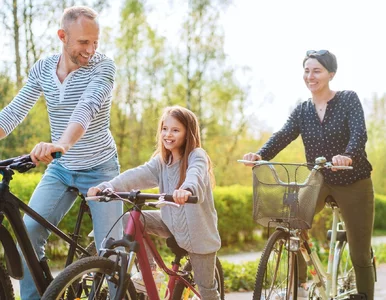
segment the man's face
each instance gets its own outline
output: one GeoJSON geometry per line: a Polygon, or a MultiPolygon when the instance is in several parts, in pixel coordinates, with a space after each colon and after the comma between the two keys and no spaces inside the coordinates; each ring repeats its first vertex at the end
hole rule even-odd
{"type": "Polygon", "coordinates": [[[65,58],[70,60],[74,64],[79,67],[87,65],[94,54],[98,46],[99,36],[99,26],[97,22],[81,15],[75,22],[69,23],[67,27],[64,31],[63,46],[63,54],[65,58]]]}

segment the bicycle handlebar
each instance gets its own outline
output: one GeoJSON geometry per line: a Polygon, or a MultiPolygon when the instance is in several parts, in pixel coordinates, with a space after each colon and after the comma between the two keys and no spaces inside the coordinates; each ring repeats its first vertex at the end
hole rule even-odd
{"type": "MultiPolygon", "coordinates": [[[[16,157],[3,160],[0,161],[0,168],[5,168],[7,167],[13,170],[16,170],[21,173],[25,172],[32,168],[36,167],[37,166],[33,163],[29,154],[25,155],[23,155],[16,157]]],[[[50,155],[55,159],[59,158],[63,155],[62,154],[61,152],[54,152],[50,155]]]]}
{"type": "MultiPolygon", "coordinates": [[[[135,190],[128,192],[115,192],[108,189],[107,190],[97,194],[96,196],[86,197],[84,198],[88,201],[108,202],[114,200],[128,200],[133,203],[138,202],[137,200],[160,200],[157,202],[152,203],[170,202],[174,204],[173,195],[167,194],[160,194],[142,193],[141,191],[135,190]]],[[[198,196],[189,196],[186,203],[191,203],[193,204],[198,202],[198,196]]],[[[151,202],[146,204],[154,207],[151,202]]]]}
{"type": "MultiPolygon", "coordinates": [[[[312,165],[314,164],[306,163],[289,163],[277,162],[273,162],[262,160],[253,161],[245,160],[237,160],[238,162],[246,164],[253,164],[258,166],[261,165],[279,165],[283,164],[290,165],[302,165],[306,166],[308,165],[312,165]]],[[[314,168],[319,169],[323,168],[326,169],[333,169],[331,168],[338,169],[347,170],[351,170],[354,168],[351,166],[336,166],[331,163],[326,161],[318,162],[319,159],[324,159],[322,158],[317,158],[315,163],[314,168]]]]}
{"type": "Polygon", "coordinates": [[[282,186],[290,187],[295,186],[300,187],[308,185],[310,180],[312,179],[314,174],[322,169],[336,169],[343,170],[341,169],[350,170],[354,168],[351,166],[334,166],[331,162],[327,162],[327,160],[323,157],[319,157],[315,160],[315,164],[307,163],[290,163],[276,162],[272,162],[261,160],[254,161],[242,160],[238,160],[238,162],[246,164],[253,164],[257,166],[267,165],[271,171],[274,179],[275,179],[276,183],[282,186]],[[309,167],[313,166],[311,170],[311,174],[307,177],[305,181],[301,183],[299,182],[285,182],[280,179],[278,174],[273,165],[287,165],[302,166],[309,167]]]}

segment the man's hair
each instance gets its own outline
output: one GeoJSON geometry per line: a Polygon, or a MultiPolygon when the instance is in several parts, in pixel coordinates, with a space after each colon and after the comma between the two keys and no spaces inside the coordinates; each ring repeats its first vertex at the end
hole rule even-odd
{"type": "Polygon", "coordinates": [[[95,20],[95,22],[98,15],[94,10],[88,7],[84,6],[74,6],[72,7],[66,8],[63,13],[61,21],[61,28],[65,30],[66,30],[69,23],[76,21],[80,16],[83,16],[91,20],[95,20]]]}

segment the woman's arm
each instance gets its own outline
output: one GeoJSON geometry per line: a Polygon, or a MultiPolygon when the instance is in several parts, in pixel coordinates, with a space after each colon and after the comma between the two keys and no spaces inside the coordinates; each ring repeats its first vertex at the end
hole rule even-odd
{"type": "Polygon", "coordinates": [[[354,160],[359,157],[362,156],[365,150],[365,145],[367,141],[367,133],[363,108],[360,102],[359,98],[355,92],[350,92],[347,103],[348,113],[349,141],[346,148],[344,153],[341,154],[351,158],[354,160]]]}

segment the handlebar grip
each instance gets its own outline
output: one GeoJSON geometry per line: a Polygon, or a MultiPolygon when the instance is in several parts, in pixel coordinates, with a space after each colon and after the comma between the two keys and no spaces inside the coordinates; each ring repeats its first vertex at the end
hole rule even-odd
{"type": "MultiPolygon", "coordinates": [[[[189,196],[187,201],[186,202],[186,203],[190,203],[194,204],[198,202],[198,197],[196,196],[189,196]]],[[[173,196],[171,195],[166,194],[165,196],[164,194],[164,198],[166,201],[173,202],[174,202],[173,196]]]]}
{"type": "Polygon", "coordinates": [[[50,154],[52,155],[51,156],[55,159],[57,159],[61,157],[62,155],[62,153],[60,152],[54,152],[50,154]]]}

